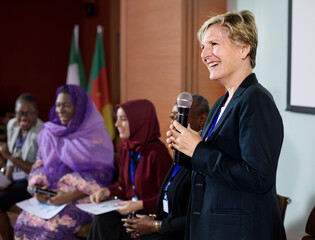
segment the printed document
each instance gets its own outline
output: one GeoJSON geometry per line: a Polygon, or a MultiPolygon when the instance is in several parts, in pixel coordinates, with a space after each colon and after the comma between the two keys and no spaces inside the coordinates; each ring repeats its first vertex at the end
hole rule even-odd
{"type": "Polygon", "coordinates": [[[102,202],[98,204],[92,203],[80,204],[76,204],[77,207],[82,210],[88,212],[93,213],[91,214],[97,215],[108,212],[116,210],[122,207],[123,206],[118,206],[118,204],[123,202],[125,202],[119,199],[114,199],[116,200],[111,200],[102,202]]]}

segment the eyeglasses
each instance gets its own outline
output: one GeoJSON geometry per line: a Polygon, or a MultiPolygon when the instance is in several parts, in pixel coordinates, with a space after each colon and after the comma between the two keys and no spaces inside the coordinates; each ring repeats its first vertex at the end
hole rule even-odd
{"type": "Polygon", "coordinates": [[[27,117],[31,117],[36,113],[31,111],[22,112],[24,111],[20,111],[16,112],[16,115],[19,117],[25,116],[27,117]]]}

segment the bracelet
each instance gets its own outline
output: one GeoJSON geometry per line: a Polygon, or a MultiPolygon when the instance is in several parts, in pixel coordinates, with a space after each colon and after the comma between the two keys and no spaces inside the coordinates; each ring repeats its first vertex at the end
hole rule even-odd
{"type": "Polygon", "coordinates": [[[157,232],[160,233],[161,231],[161,221],[154,221],[154,225],[157,232]]]}
{"type": "Polygon", "coordinates": [[[148,216],[152,218],[153,220],[157,219],[157,215],[155,214],[149,214],[148,216]]]}

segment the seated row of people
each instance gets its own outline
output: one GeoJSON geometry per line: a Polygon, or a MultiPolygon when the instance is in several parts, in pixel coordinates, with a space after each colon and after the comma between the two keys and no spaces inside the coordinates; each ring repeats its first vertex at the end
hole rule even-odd
{"type": "MultiPolygon", "coordinates": [[[[157,206],[157,215],[155,219],[147,215],[136,214],[136,216],[132,218],[124,218],[123,221],[128,233],[134,237],[143,240],[147,240],[151,239],[156,240],[170,239],[175,240],[180,240],[184,238],[186,219],[191,186],[191,171],[186,168],[176,165],[172,165],[164,181],[160,190],[157,206]]],[[[191,128],[200,134],[206,121],[210,108],[208,101],[200,95],[192,94],[193,100],[191,107],[188,121],[191,128]]],[[[172,109],[171,118],[171,124],[177,117],[178,109],[176,103],[172,109]]]]}
{"type": "MultiPolygon", "coordinates": [[[[8,125],[8,142],[1,145],[0,152],[4,158],[8,159],[6,175],[11,179],[12,166],[16,166],[13,173],[18,172],[27,173],[18,179],[13,178],[13,183],[4,189],[0,189],[1,214],[0,221],[0,233],[4,239],[12,239],[13,231],[6,213],[10,206],[18,202],[31,197],[26,190],[28,184],[55,191],[58,195],[34,194],[38,201],[57,205],[68,204],[65,208],[51,219],[45,220],[25,211],[20,214],[14,227],[14,239],[75,239],[77,231],[85,224],[92,221],[92,215],[77,208],[74,204],[92,201],[97,203],[111,197],[117,197],[124,200],[119,210],[101,215],[94,216],[88,239],[129,239],[153,233],[149,238],[154,237],[158,239],[183,239],[185,219],[190,191],[190,171],[184,168],[172,165],[172,160],[168,150],[160,140],[160,130],[155,109],[152,103],[147,100],[135,100],[116,105],[115,111],[118,119],[115,124],[122,140],[118,152],[118,168],[119,174],[117,182],[111,185],[114,172],[114,157],[113,144],[104,125],[102,117],[89,97],[81,87],[73,85],[66,85],[57,89],[55,105],[51,109],[48,122],[43,125],[42,121],[38,118],[38,111],[35,99],[30,94],[24,94],[16,101],[16,118],[11,120],[8,125]],[[156,221],[147,215],[158,213],[156,221]],[[162,203],[168,199],[168,210],[162,203]],[[134,219],[126,218],[127,214],[132,214],[134,219]],[[144,224],[133,224],[135,220],[144,224]],[[38,146],[36,140],[38,134],[38,146]]],[[[210,107],[207,100],[197,95],[193,95],[194,102],[191,111],[197,111],[198,115],[193,122],[189,120],[198,132],[203,126],[210,107]]]]}

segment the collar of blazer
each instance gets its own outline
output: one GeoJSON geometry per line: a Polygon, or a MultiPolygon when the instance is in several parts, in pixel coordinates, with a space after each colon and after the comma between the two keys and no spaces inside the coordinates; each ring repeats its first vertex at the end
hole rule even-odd
{"type": "MultiPolygon", "coordinates": [[[[210,136],[209,139],[214,136],[217,129],[220,129],[220,127],[225,121],[227,117],[235,105],[238,101],[239,98],[248,87],[258,82],[255,73],[252,73],[244,79],[244,80],[235,92],[232,98],[224,111],[223,115],[221,117],[217,123],[210,136]]],[[[211,110],[206,122],[202,136],[201,136],[203,140],[205,139],[209,132],[210,128],[213,124],[217,115],[218,115],[221,108],[228,97],[228,91],[226,94],[217,100],[217,101],[211,110]]]]}

